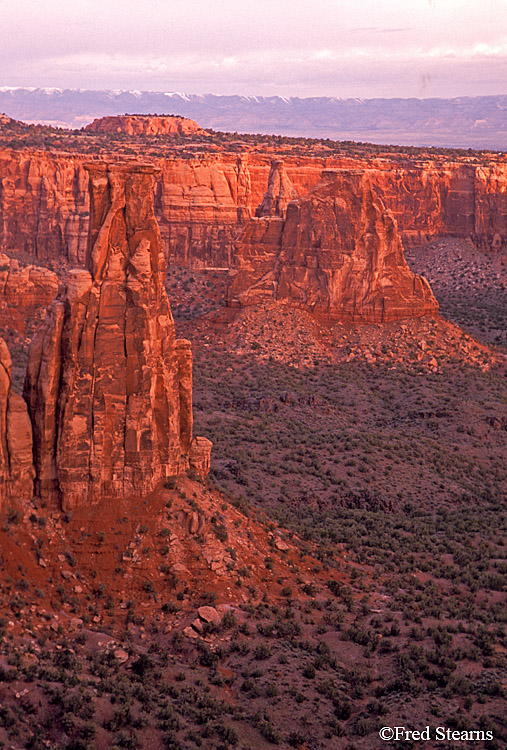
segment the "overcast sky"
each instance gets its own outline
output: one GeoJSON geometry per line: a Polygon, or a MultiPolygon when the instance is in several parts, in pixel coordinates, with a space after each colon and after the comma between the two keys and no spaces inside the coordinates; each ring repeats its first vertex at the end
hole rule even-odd
{"type": "Polygon", "coordinates": [[[1,86],[134,89],[194,93],[359,97],[411,97],[507,94],[507,0],[250,0],[19,0],[2,0],[1,86]]]}

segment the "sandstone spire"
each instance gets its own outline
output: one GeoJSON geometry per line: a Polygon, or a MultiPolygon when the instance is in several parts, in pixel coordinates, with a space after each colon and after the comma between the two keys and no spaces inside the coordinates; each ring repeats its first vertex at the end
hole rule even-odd
{"type": "Polygon", "coordinates": [[[133,492],[146,493],[165,477],[185,471],[191,462],[193,447],[202,465],[202,451],[192,439],[191,392],[192,385],[190,344],[176,340],[174,324],[164,285],[165,267],[158,225],[153,212],[153,189],[156,167],[138,163],[115,164],[91,163],[86,167],[90,175],[90,224],[86,269],[70,272],[65,288],[53,303],[31,348],[25,387],[34,429],[34,453],[37,476],[36,489],[44,501],[65,508],[133,492]]]}
{"type": "Polygon", "coordinates": [[[10,500],[28,500],[32,497],[33,489],[32,431],[25,401],[12,390],[12,369],[11,358],[5,341],[0,338],[0,507],[10,500]]]}
{"type": "Polygon", "coordinates": [[[298,194],[289,177],[282,161],[277,159],[272,161],[268,181],[268,189],[264,195],[262,202],[258,207],[256,211],[256,217],[273,216],[285,217],[286,210],[289,203],[298,198],[298,194]]]}

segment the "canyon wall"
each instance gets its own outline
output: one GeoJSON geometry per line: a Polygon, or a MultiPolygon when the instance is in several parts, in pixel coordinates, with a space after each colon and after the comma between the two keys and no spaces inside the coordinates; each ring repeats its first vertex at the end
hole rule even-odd
{"type": "MultiPolygon", "coordinates": [[[[498,251],[507,249],[507,167],[501,165],[481,166],[425,162],[408,166],[385,160],[369,164],[351,159],[289,157],[283,163],[281,206],[293,193],[302,198],[318,184],[322,170],[352,167],[373,168],[378,172],[377,184],[384,202],[396,218],[404,242],[423,242],[433,237],[452,236],[472,239],[481,249],[498,251]],[[285,192],[285,177],[290,183],[290,190],[285,192]]],[[[269,154],[212,155],[198,159],[169,158],[154,161],[160,169],[155,191],[155,213],[160,226],[167,262],[194,267],[230,267],[233,263],[236,241],[250,218],[272,212],[264,196],[277,192],[276,184],[269,185],[270,179],[280,179],[281,165],[274,177],[269,154]]],[[[89,211],[84,156],[21,150],[2,150],[0,156],[0,250],[26,251],[31,257],[59,264],[63,258],[72,265],[85,265],[89,211]]]]}
{"type": "Polygon", "coordinates": [[[31,345],[24,392],[33,424],[37,495],[51,507],[67,509],[106,498],[150,492],[160,480],[193,467],[200,472],[209,467],[210,441],[192,438],[192,360],[189,342],[177,340],[165,286],[165,266],[159,229],[153,212],[153,189],[157,169],[150,165],[95,162],[84,166],[90,175],[90,227],[84,268],[69,271],[64,287],[48,310],[43,323],[31,345]]]}
{"type": "MultiPolygon", "coordinates": [[[[238,241],[233,279],[229,289],[229,304],[239,306],[255,304],[265,300],[287,300],[326,319],[350,322],[383,322],[438,313],[438,305],[426,280],[412,273],[405,262],[401,240],[393,214],[386,207],[377,184],[379,174],[373,170],[325,170],[319,183],[306,197],[288,202],[284,210],[277,209],[276,194],[282,195],[280,176],[269,181],[275,193],[274,200],[265,199],[266,215],[251,220],[238,241]]],[[[284,193],[290,193],[291,186],[286,175],[284,193]]]]}
{"type": "Polygon", "coordinates": [[[89,220],[88,177],[83,167],[84,157],[51,154],[43,152],[1,150],[0,155],[0,250],[17,250],[25,252],[35,259],[54,261],[57,265],[63,258],[73,264],[84,264],[89,220]]]}

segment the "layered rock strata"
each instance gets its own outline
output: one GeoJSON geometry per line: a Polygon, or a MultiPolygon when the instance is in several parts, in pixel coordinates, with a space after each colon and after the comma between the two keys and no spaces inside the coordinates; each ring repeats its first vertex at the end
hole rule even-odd
{"type": "Polygon", "coordinates": [[[70,271],[64,288],[50,308],[30,350],[25,390],[34,429],[34,453],[37,494],[50,505],[67,509],[106,498],[151,491],[160,480],[188,469],[194,452],[201,463],[202,446],[192,437],[192,363],[189,343],[176,339],[173,319],[164,286],[165,268],[159,229],[153,211],[153,189],[157,168],[139,163],[109,164],[97,162],[86,166],[90,176],[90,227],[85,269],[70,271]]]}
{"type": "Polygon", "coordinates": [[[0,302],[9,305],[22,305],[25,309],[47,306],[56,295],[58,288],[58,279],[55,273],[46,268],[30,265],[23,265],[16,259],[0,253],[0,302]]]}
{"type": "Polygon", "coordinates": [[[0,155],[0,250],[11,251],[18,250],[29,254],[33,258],[60,264],[62,259],[76,265],[83,265],[85,260],[89,218],[88,177],[83,167],[84,157],[55,155],[46,152],[1,150],[0,155]]]}
{"type": "Polygon", "coordinates": [[[32,453],[32,430],[26,404],[23,398],[12,390],[12,366],[10,354],[4,340],[0,338],[0,508],[7,502],[27,501],[32,497],[34,472],[32,453]]]}
{"type": "MultiPolygon", "coordinates": [[[[282,215],[294,189],[298,197],[305,197],[319,182],[322,169],[355,168],[375,170],[375,180],[384,202],[396,219],[404,242],[421,243],[433,237],[452,237],[469,238],[484,251],[505,251],[507,247],[507,167],[502,164],[480,166],[432,161],[406,164],[383,160],[368,164],[363,160],[347,158],[288,157],[274,169],[270,155],[243,153],[239,155],[214,154],[198,159],[169,158],[156,161],[160,167],[155,194],[155,212],[160,226],[166,258],[171,262],[193,268],[230,267],[235,255],[235,243],[251,216],[282,215]]],[[[0,250],[22,250],[36,258],[59,263],[63,258],[71,264],[85,266],[89,213],[85,156],[53,154],[45,152],[3,149],[0,154],[0,250]]]]}
{"type": "Polygon", "coordinates": [[[286,300],[325,318],[350,322],[381,322],[438,313],[438,305],[426,280],[412,273],[405,262],[401,240],[394,217],[387,209],[375,181],[376,173],[368,171],[326,170],[320,184],[304,198],[288,203],[285,220],[279,217],[252,219],[238,243],[237,269],[229,290],[229,304],[242,306],[257,303],[265,299],[286,300]]]}
{"type": "Polygon", "coordinates": [[[261,204],[257,209],[255,214],[257,217],[270,216],[275,216],[284,217],[289,203],[299,197],[297,192],[288,175],[285,166],[281,160],[274,160],[271,165],[268,181],[268,187],[261,204]]]}

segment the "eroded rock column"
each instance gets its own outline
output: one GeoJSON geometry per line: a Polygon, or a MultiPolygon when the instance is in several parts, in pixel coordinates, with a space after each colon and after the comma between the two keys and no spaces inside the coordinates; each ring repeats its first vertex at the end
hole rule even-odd
{"type": "Polygon", "coordinates": [[[191,439],[191,357],[189,347],[178,343],[165,287],[165,267],[158,225],[153,212],[153,190],[156,167],[137,163],[117,164],[89,163],[91,216],[86,269],[72,272],[63,291],[53,304],[31,348],[25,390],[33,422],[38,494],[50,504],[70,508],[85,502],[98,502],[103,498],[150,492],[161,479],[188,469],[191,439]],[[183,349],[190,379],[181,362],[183,349]]]}
{"type": "Polygon", "coordinates": [[[26,404],[22,397],[12,390],[12,367],[11,358],[5,341],[0,338],[0,507],[4,506],[6,502],[26,501],[32,498],[33,490],[33,481],[34,473],[32,451],[32,430],[26,404]]]}

